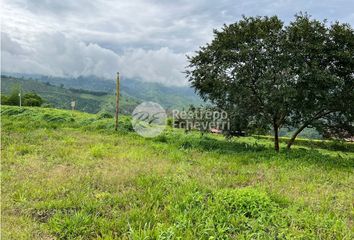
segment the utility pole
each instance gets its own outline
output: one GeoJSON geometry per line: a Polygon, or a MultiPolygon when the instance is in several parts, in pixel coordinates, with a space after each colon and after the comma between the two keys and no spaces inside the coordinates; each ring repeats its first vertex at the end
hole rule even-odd
{"type": "Polygon", "coordinates": [[[118,120],[119,104],[119,100],[120,80],[119,72],[117,72],[116,87],[116,104],[115,121],[115,131],[117,131],[118,127],[118,120]]]}
{"type": "Polygon", "coordinates": [[[22,104],[21,91],[21,90],[20,88],[19,92],[18,97],[19,95],[19,105],[21,108],[22,104]]]}
{"type": "Polygon", "coordinates": [[[72,111],[76,110],[75,109],[76,102],[73,98],[71,102],[72,111]]]}

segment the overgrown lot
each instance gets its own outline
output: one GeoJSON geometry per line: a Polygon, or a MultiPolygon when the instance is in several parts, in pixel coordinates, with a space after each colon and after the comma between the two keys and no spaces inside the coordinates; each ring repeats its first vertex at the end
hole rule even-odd
{"type": "Polygon", "coordinates": [[[258,137],[237,138],[226,142],[222,137],[209,135],[201,137],[199,133],[190,133],[169,129],[162,135],[154,139],[145,139],[132,132],[128,117],[121,117],[119,132],[113,132],[113,119],[102,116],[53,109],[6,107],[2,106],[2,152],[2,239],[353,239],[354,145],[335,142],[318,142],[303,140],[290,152],[282,151],[278,154],[273,151],[272,143],[269,139],[258,137]]]}

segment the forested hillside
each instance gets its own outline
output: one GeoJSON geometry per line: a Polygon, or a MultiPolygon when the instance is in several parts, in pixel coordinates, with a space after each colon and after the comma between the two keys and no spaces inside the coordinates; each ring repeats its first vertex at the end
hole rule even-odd
{"type": "MultiPolygon", "coordinates": [[[[21,88],[24,93],[29,92],[34,92],[41,96],[45,101],[48,104],[56,108],[69,109],[71,108],[71,101],[76,101],[76,109],[82,111],[91,113],[104,112],[114,113],[115,96],[111,93],[77,89],[69,89],[53,85],[50,83],[44,83],[37,80],[23,79],[8,77],[2,77],[1,86],[2,94],[9,94],[16,89],[21,88]]],[[[140,101],[123,93],[121,99],[120,104],[122,113],[130,113],[140,101]]]]}
{"type": "MultiPolygon", "coordinates": [[[[134,99],[138,99],[142,101],[153,101],[159,103],[165,108],[171,109],[174,108],[182,108],[191,104],[196,105],[202,104],[203,102],[195,93],[193,89],[187,86],[183,87],[173,86],[168,86],[158,83],[144,82],[133,79],[128,79],[123,77],[121,80],[121,94],[127,98],[129,97],[134,99]]],[[[106,92],[110,94],[113,94],[115,90],[115,83],[114,79],[104,79],[94,76],[82,76],[75,78],[69,78],[51,77],[39,75],[27,74],[13,74],[12,72],[11,76],[26,80],[36,80],[43,83],[49,83],[53,85],[66,88],[83,89],[93,91],[99,91],[106,92]]],[[[11,74],[4,74],[9,75],[11,74]]]]}

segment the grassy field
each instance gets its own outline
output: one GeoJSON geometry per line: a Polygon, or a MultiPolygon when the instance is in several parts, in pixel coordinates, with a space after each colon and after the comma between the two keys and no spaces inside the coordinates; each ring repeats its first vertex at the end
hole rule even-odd
{"type": "Polygon", "coordinates": [[[51,109],[7,107],[2,106],[2,147],[2,239],[353,239],[354,153],[354,144],[301,140],[290,153],[284,150],[277,154],[273,152],[271,140],[261,137],[236,138],[229,142],[218,136],[207,135],[202,137],[197,133],[186,134],[181,131],[169,129],[162,135],[154,139],[145,139],[132,132],[128,117],[121,117],[119,132],[113,132],[113,120],[90,114],[51,109]]]}

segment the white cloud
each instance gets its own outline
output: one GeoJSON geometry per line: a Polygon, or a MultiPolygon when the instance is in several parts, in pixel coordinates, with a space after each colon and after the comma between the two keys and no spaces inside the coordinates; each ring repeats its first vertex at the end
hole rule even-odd
{"type": "Polygon", "coordinates": [[[330,21],[340,20],[354,25],[354,20],[352,10],[354,6],[352,0],[331,0],[315,1],[301,0],[297,1],[283,0],[252,0],[246,1],[222,0],[218,1],[208,0],[178,0],[174,1],[164,0],[121,0],[117,1],[101,0],[90,1],[84,0],[2,0],[1,12],[2,16],[3,48],[2,71],[18,71],[32,73],[36,72],[49,75],[74,76],[82,74],[93,74],[104,77],[112,77],[117,70],[121,70],[123,75],[141,79],[145,81],[156,81],[168,84],[176,84],[187,83],[182,72],[186,63],[185,53],[197,50],[199,46],[204,45],[213,38],[212,29],[219,28],[225,23],[231,23],[236,21],[243,15],[277,15],[286,22],[292,19],[295,12],[306,11],[320,19],[326,18],[330,21]]]}
{"type": "Polygon", "coordinates": [[[181,85],[186,83],[184,79],[184,73],[183,75],[184,68],[187,64],[185,55],[181,54],[173,53],[169,48],[165,47],[158,50],[154,50],[132,49],[125,51],[123,55],[120,58],[120,68],[123,73],[128,77],[134,78],[138,78],[144,80],[155,82],[166,83],[174,85],[181,85]]]}
{"type": "Polygon", "coordinates": [[[185,84],[184,77],[182,72],[186,63],[184,54],[173,53],[170,49],[165,47],[157,50],[131,49],[126,50],[120,54],[118,54],[111,50],[103,48],[96,44],[92,43],[87,44],[75,38],[69,37],[61,33],[48,34],[44,33],[38,34],[34,40],[27,46],[29,50],[25,50],[19,43],[9,37],[8,34],[2,33],[2,70],[6,72],[15,72],[30,73],[59,76],[65,77],[66,76],[94,75],[106,78],[114,78],[116,72],[120,71],[124,77],[131,78],[137,78],[145,81],[158,82],[166,84],[179,85],[185,84]]]}

